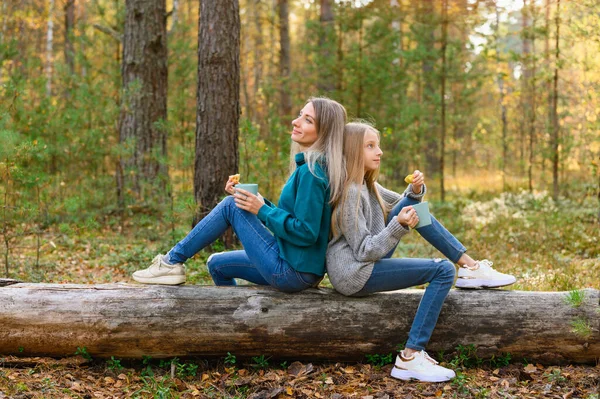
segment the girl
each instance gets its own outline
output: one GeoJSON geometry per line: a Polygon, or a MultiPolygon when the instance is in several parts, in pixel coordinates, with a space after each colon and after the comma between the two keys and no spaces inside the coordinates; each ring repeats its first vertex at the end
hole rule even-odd
{"type": "Polygon", "coordinates": [[[331,203],[339,198],[343,181],[343,131],[346,120],[346,112],[343,106],[332,100],[324,98],[310,98],[294,122],[291,137],[293,142],[291,156],[294,162],[291,174],[283,189],[277,206],[262,197],[241,189],[235,190],[232,178],[226,183],[225,190],[230,194],[193,228],[191,232],[165,255],[157,255],[150,266],[133,274],[135,281],[148,284],[181,284],[185,282],[185,271],[184,262],[222,235],[231,225],[246,250],[214,254],[208,258],[207,266],[216,285],[236,285],[234,278],[241,278],[260,285],[270,285],[284,292],[298,292],[319,283],[325,271],[325,255],[329,236],[331,215],[331,203]]]}
{"type": "MultiPolygon", "coordinates": [[[[332,284],[337,291],[348,296],[362,296],[376,292],[395,290],[428,283],[411,328],[405,349],[401,352],[391,373],[392,377],[405,380],[413,378],[423,381],[437,382],[449,380],[455,376],[454,371],[440,366],[423,351],[432,333],[444,301],[454,281],[455,267],[449,260],[427,259],[390,258],[401,238],[417,225],[419,219],[411,205],[421,202],[426,191],[423,174],[417,170],[413,174],[413,181],[402,195],[386,189],[376,182],[380,166],[382,152],[379,146],[379,131],[364,123],[348,123],[345,128],[344,139],[344,154],[346,161],[346,179],[343,192],[338,202],[333,203],[332,228],[332,238],[327,249],[327,271],[332,284]]],[[[417,229],[420,235],[452,261],[465,268],[465,273],[459,272],[459,279],[477,279],[481,286],[499,286],[514,283],[515,277],[496,272],[487,260],[477,262],[467,255],[465,247],[432,216],[432,224],[417,229]]]]}

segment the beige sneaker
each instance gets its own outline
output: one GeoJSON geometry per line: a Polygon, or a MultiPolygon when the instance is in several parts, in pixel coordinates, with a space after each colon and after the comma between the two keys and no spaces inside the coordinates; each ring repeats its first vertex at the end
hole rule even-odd
{"type": "Polygon", "coordinates": [[[179,264],[169,265],[163,261],[163,255],[159,254],[153,260],[149,268],[134,272],[132,276],[135,281],[146,284],[177,285],[185,283],[186,279],[185,272],[185,265],[178,263],[179,264]]]}
{"type": "Polygon", "coordinates": [[[458,274],[458,278],[455,285],[458,288],[495,288],[510,285],[516,282],[516,278],[512,275],[501,273],[492,268],[493,263],[488,260],[484,260],[480,261],[476,261],[479,267],[475,269],[470,269],[463,267],[459,268],[458,274]]]}
{"type": "Polygon", "coordinates": [[[403,350],[400,355],[397,356],[395,365],[390,373],[393,378],[404,380],[410,380],[414,379],[419,381],[428,382],[442,382],[451,380],[456,376],[453,370],[439,366],[437,361],[433,359],[424,351],[415,352],[410,358],[404,356],[403,350]]]}

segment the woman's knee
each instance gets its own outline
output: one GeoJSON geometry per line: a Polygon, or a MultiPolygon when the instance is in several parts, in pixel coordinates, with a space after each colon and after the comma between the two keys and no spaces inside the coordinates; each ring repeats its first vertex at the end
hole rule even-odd
{"type": "Polygon", "coordinates": [[[223,254],[223,252],[218,252],[220,253],[215,253],[211,254],[207,260],[206,264],[209,272],[213,277],[217,272],[218,274],[218,269],[220,264],[219,260],[218,262],[219,255],[223,254]]]}

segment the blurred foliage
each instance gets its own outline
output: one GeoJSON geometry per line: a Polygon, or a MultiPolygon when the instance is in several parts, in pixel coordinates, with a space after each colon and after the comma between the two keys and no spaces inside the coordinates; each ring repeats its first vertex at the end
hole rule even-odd
{"type": "MultiPolygon", "coordinates": [[[[447,118],[445,180],[447,203],[435,203],[441,190],[438,176],[428,176],[429,197],[444,222],[479,255],[518,269],[544,281],[523,283],[522,288],[572,289],[597,272],[599,154],[600,66],[600,5],[592,0],[565,2],[561,7],[561,53],[559,77],[560,167],[561,200],[555,204],[543,194],[551,185],[549,105],[549,86],[554,68],[555,2],[534,2],[526,10],[512,4],[500,9],[500,24],[496,26],[494,1],[452,1],[448,11],[449,25],[446,69],[441,68],[441,8],[435,1],[431,10],[421,2],[372,0],[334,2],[332,27],[321,24],[318,1],[290,0],[291,72],[289,87],[295,111],[312,95],[327,95],[345,104],[350,116],[374,121],[382,134],[383,159],[381,183],[402,192],[402,178],[413,169],[425,170],[425,149],[440,136],[440,79],[445,72],[447,118]],[[533,191],[525,196],[528,155],[525,105],[535,105],[533,191]],[[502,141],[498,83],[499,76],[504,80],[504,101],[508,113],[507,142],[502,141]],[[489,209],[485,226],[458,216],[478,209],[489,209]],[[523,38],[535,41],[534,54],[523,54],[523,38]],[[502,145],[509,149],[508,163],[502,173],[502,145]],[[529,17],[529,27],[523,28],[523,16],[529,17]],[[332,89],[323,93],[323,79],[332,89]],[[526,90],[535,84],[535,98],[526,90]],[[582,272],[564,272],[566,265],[582,272]],[[544,233],[542,244],[532,240],[544,233]]],[[[196,106],[198,5],[194,0],[179,0],[177,25],[168,17],[169,80],[167,129],[170,202],[157,207],[130,206],[123,212],[117,208],[115,172],[118,156],[124,149],[118,145],[122,44],[104,31],[109,28],[117,36],[123,32],[124,1],[107,0],[76,2],[74,29],[69,36],[74,48],[74,71],[65,62],[64,2],[59,1],[50,15],[47,0],[28,0],[21,2],[3,2],[0,29],[0,195],[3,258],[17,265],[13,275],[29,274],[37,281],[85,278],[62,274],[62,258],[49,255],[59,248],[73,250],[84,244],[87,262],[95,264],[94,256],[128,274],[156,250],[166,250],[188,231],[194,212],[193,187],[196,106]],[[54,43],[50,60],[45,50],[49,17],[54,20],[54,43]],[[31,264],[19,260],[33,248],[45,255],[31,264]],[[52,73],[50,96],[46,94],[48,64],[52,73]],[[106,233],[106,244],[93,231],[106,233]]],[[[278,21],[274,3],[240,0],[241,34],[241,103],[239,171],[243,181],[259,183],[261,194],[275,202],[288,175],[290,116],[281,113],[279,89],[282,83],[278,66],[278,21]]],[[[425,249],[409,240],[400,245],[400,253],[410,256],[425,249]]],[[[200,282],[209,276],[202,270],[195,279],[200,282]]]]}

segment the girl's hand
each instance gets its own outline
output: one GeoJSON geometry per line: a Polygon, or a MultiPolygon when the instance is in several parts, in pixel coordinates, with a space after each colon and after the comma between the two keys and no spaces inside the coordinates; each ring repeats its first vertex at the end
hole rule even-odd
{"type": "Polygon", "coordinates": [[[414,170],[413,176],[412,189],[414,194],[421,194],[422,190],[422,186],[424,185],[424,174],[418,170],[414,170]]]}
{"type": "Polygon", "coordinates": [[[407,206],[401,210],[397,217],[398,222],[405,227],[408,226],[413,229],[418,223],[419,219],[416,212],[412,206],[407,206]]]}
{"type": "Polygon", "coordinates": [[[263,198],[260,194],[256,195],[253,194],[248,191],[241,189],[237,189],[234,194],[235,202],[237,207],[241,209],[249,212],[253,214],[257,215],[260,209],[265,203],[263,198]]]}
{"type": "Polygon", "coordinates": [[[225,188],[225,190],[227,193],[232,195],[235,194],[235,187],[234,189],[235,182],[230,178],[227,182],[225,188]]]}

